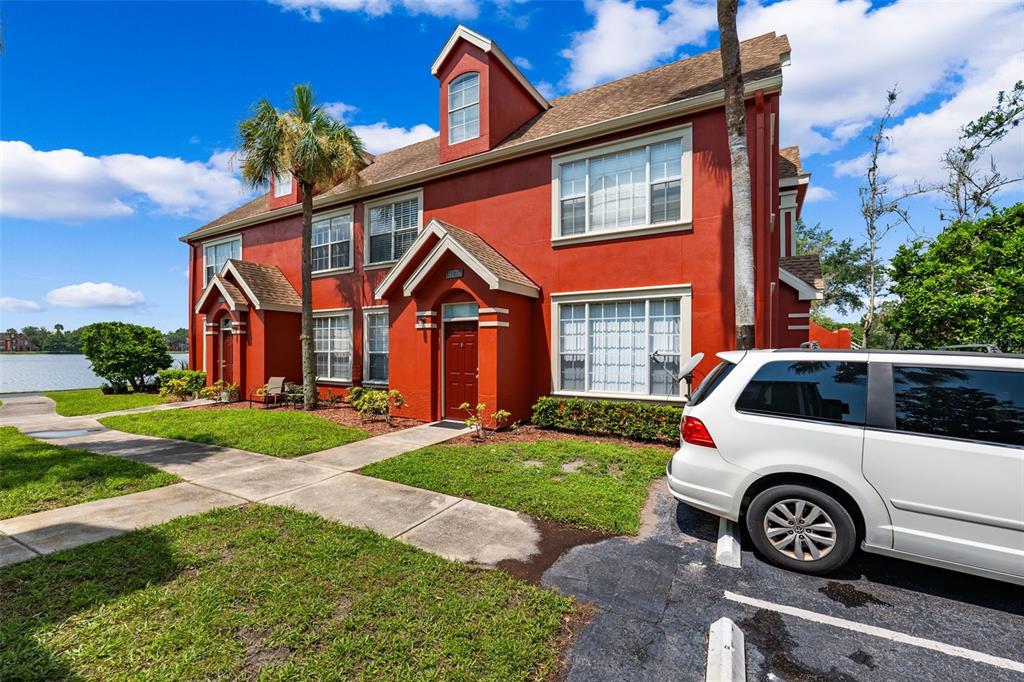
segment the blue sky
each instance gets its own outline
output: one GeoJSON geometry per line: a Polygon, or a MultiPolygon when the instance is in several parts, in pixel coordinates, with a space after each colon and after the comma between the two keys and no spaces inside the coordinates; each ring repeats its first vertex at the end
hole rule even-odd
{"type": "MultiPolygon", "coordinates": [[[[265,95],[282,105],[293,82],[307,82],[379,152],[423,138],[437,129],[437,86],[428,68],[455,25],[462,22],[497,41],[543,92],[553,97],[717,46],[713,7],[704,0],[552,2],[457,0],[283,0],[272,2],[186,3],[5,3],[2,10],[5,50],[0,59],[0,164],[0,327],[77,325],[115,318],[171,329],[187,323],[186,250],[176,238],[246,199],[246,190],[227,163],[237,123],[255,100],[265,95]]],[[[791,36],[794,64],[785,71],[782,143],[801,143],[815,190],[803,218],[833,227],[839,235],[858,234],[857,192],[866,132],[883,105],[885,89],[898,82],[902,105],[883,169],[902,181],[938,179],[935,159],[956,136],[957,128],[992,105],[996,91],[1024,77],[1021,3],[933,3],[784,0],[743,6],[739,30],[747,37],[771,30],[791,36]]],[[[1007,173],[1024,171],[1024,131],[996,148],[996,159],[1007,173]]],[[[916,229],[932,235],[939,225],[935,201],[924,198],[911,206],[916,229]]],[[[1021,199],[1019,190],[1004,195],[1004,202],[1021,199]]],[[[895,233],[887,249],[910,235],[895,233]]]]}

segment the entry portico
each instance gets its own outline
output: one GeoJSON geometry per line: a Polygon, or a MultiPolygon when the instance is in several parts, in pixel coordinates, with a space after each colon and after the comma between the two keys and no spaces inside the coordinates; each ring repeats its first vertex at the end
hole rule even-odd
{"type": "Polygon", "coordinates": [[[540,287],[477,234],[434,218],[421,232],[408,250],[375,290],[375,297],[388,302],[391,322],[390,384],[402,387],[412,415],[424,419],[463,419],[468,415],[459,405],[485,403],[488,413],[504,408],[517,416],[528,414],[532,386],[529,358],[530,341],[535,321],[540,318],[540,287]]]}

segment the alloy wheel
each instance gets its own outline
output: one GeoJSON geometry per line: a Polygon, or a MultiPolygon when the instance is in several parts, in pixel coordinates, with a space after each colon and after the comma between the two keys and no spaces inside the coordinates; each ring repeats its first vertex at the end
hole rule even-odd
{"type": "Polygon", "coordinates": [[[799,561],[813,561],[825,558],[833,549],[837,540],[837,532],[831,517],[819,506],[807,500],[792,498],[779,501],[771,506],[764,516],[763,523],[765,535],[774,548],[783,555],[799,561]]]}

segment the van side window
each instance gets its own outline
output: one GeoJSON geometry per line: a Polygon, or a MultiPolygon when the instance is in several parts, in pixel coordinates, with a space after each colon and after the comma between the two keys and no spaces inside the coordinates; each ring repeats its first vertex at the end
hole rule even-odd
{"type": "Polygon", "coordinates": [[[716,366],[700,383],[698,387],[694,392],[689,401],[689,405],[694,406],[704,401],[714,390],[729,374],[735,366],[735,364],[723,361],[716,366]]]}
{"type": "Polygon", "coordinates": [[[893,366],[895,392],[895,421],[898,430],[941,437],[958,438],[1007,445],[1024,446],[1024,372],[997,370],[935,367],[893,366]]]}
{"type": "Polygon", "coordinates": [[[737,410],[802,419],[860,425],[865,423],[867,384],[867,362],[812,361],[779,361],[767,363],[759,369],[742,393],[736,404],[737,410]]]}

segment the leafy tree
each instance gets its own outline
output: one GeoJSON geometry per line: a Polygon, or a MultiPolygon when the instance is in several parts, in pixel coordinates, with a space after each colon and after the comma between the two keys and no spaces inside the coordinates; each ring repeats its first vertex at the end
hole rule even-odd
{"type": "Polygon", "coordinates": [[[22,333],[26,336],[32,348],[37,350],[41,350],[44,348],[47,338],[51,332],[45,328],[33,326],[27,326],[22,329],[22,333]]]}
{"type": "Polygon", "coordinates": [[[187,350],[188,342],[188,332],[187,328],[180,328],[165,334],[165,340],[170,348],[181,348],[187,350]]]}
{"type": "Polygon", "coordinates": [[[747,145],[747,127],[745,117],[745,100],[737,22],[738,0],[717,0],[717,15],[720,37],[720,56],[722,64],[727,136],[730,153],[734,266],[734,300],[737,349],[752,349],[755,341],[754,299],[755,295],[753,244],[753,220],[751,196],[751,181],[747,145]]]}
{"type": "Polygon", "coordinates": [[[116,389],[124,389],[128,384],[137,392],[143,390],[150,379],[156,375],[157,371],[171,366],[172,360],[161,332],[154,328],[119,322],[100,322],[81,328],[82,348],[95,373],[106,380],[116,389]]]}
{"type": "Polygon", "coordinates": [[[866,292],[869,267],[867,262],[868,250],[867,245],[855,246],[852,238],[837,240],[830,229],[820,225],[808,226],[802,219],[797,221],[796,230],[796,251],[797,255],[816,254],[820,257],[824,282],[824,292],[823,299],[815,303],[814,308],[832,308],[844,315],[864,308],[863,297],[866,292]]]}
{"type": "Polygon", "coordinates": [[[1004,351],[1024,352],[1024,203],[1018,203],[981,220],[956,222],[949,225],[931,242],[919,240],[900,247],[892,260],[892,293],[900,297],[885,322],[894,333],[906,336],[910,344],[919,347],[992,342],[1004,351]]]}
{"type": "Polygon", "coordinates": [[[311,258],[313,199],[315,188],[328,188],[346,180],[358,179],[358,172],[368,164],[368,156],[362,142],[348,126],[336,120],[314,102],[314,95],[309,85],[295,85],[291,110],[279,113],[268,99],[263,99],[255,105],[252,116],[239,124],[240,147],[238,152],[242,159],[242,176],[254,188],[264,188],[272,176],[289,171],[299,187],[302,204],[301,273],[302,302],[300,339],[302,352],[304,409],[314,409],[317,401],[313,339],[311,258]]]}
{"type": "Polygon", "coordinates": [[[962,127],[958,144],[944,152],[941,163],[948,173],[947,181],[935,187],[947,199],[947,205],[942,210],[940,217],[951,222],[976,219],[983,211],[995,208],[994,197],[1003,187],[1023,179],[1006,177],[996,168],[994,160],[990,158],[987,171],[979,166],[983,152],[1002,139],[1024,119],[1024,81],[1018,81],[1009,93],[1002,91],[998,92],[996,105],[982,116],[962,127]]]}

